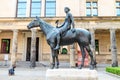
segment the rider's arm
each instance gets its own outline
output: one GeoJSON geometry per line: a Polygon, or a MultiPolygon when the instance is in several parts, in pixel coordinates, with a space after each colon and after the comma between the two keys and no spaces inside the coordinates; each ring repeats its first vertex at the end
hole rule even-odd
{"type": "MultiPolygon", "coordinates": [[[[64,21],[60,27],[63,27],[65,23],[65,21],[64,21]]],[[[65,20],[68,18],[68,15],[66,15],[65,20]]]]}
{"type": "Polygon", "coordinates": [[[63,22],[61,26],[59,26],[59,28],[64,26],[65,22],[64,23],[63,22]]]}

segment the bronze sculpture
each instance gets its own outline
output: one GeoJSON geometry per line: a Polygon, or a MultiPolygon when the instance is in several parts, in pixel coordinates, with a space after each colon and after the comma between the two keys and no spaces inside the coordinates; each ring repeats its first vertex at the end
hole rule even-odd
{"type": "MultiPolygon", "coordinates": [[[[61,37],[60,45],[69,45],[75,43],[73,42],[77,42],[79,44],[82,54],[82,64],[79,66],[80,70],[83,66],[84,64],[85,54],[86,56],[84,49],[85,47],[88,52],[90,56],[91,59],[90,66],[91,64],[90,69],[94,69],[94,63],[93,54],[90,48],[91,39],[91,35],[90,32],[84,29],[80,28],[75,28],[75,30],[74,28],[75,32],[72,31],[72,29],[68,30],[64,35],[64,36],[61,37]]],[[[44,21],[37,17],[36,18],[36,19],[31,22],[30,23],[27,27],[29,28],[27,29],[35,28],[33,27],[37,27],[39,26],[45,35],[46,37],[47,42],[50,46],[51,48],[53,61],[51,69],[52,68],[56,67],[55,66],[55,57],[59,55],[57,53],[56,55],[56,50],[53,49],[56,47],[56,38],[57,34],[56,31],[57,31],[61,28],[56,28],[52,26],[44,21]]],[[[68,26],[69,24],[69,23],[67,20],[65,23],[65,26],[68,26]]],[[[57,61],[57,66],[59,66],[59,61],[57,61]]]]}
{"type": "MultiPolygon", "coordinates": [[[[91,60],[90,65],[90,69],[94,69],[94,66],[95,62],[93,58],[93,54],[90,47],[91,41],[91,34],[88,30],[80,28],[67,29],[70,28],[70,27],[72,23],[74,28],[74,26],[73,19],[70,19],[73,17],[71,16],[71,18],[68,18],[70,17],[68,14],[67,17],[65,20],[64,25],[60,26],[62,27],[57,28],[52,26],[46,22],[37,17],[36,18],[36,19],[29,23],[27,27],[29,28],[27,29],[35,28],[33,27],[37,27],[39,26],[45,35],[46,37],[47,43],[50,45],[52,54],[52,64],[51,68],[53,69],[55,66],[55,57],[57,62],[57,67],[58,69],[59,65],[58,53],[57,53],[59,49],[59,45],[61,46],[65,45],[69,45],[74,43],[77,42],[80,47],[82,54],[82,62],[80,66],[79,65],[80,70],[84,65],[84,60],[86,55],[85,50],[85,48],[88,52],[90,56],[91,60]],[[56,41],[59,40],[61,41],[56,41]]],[[[69,10],[68,11],[69,13],[69,10]]]]}

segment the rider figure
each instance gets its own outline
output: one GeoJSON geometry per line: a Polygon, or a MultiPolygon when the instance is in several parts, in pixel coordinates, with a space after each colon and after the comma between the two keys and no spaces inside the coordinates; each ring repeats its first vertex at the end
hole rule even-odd
{"type": "MultiPolygon", "coordinates": [[[[64,10],[65,14],[66,12],[66,17],[64,23],[59,27],[64,27],[64,26],[67,20],[69,23],[69,25],[60,31],[58,32],[57,37],[57,44],[55,48],[53,49],[56,50],[60,48],[59,43],[60,45],[60,41],[61,33],[62,35],[65,31],[66,32],[71,29],[71,24],[74,29],[74,20],[72,15],[69,11],[71,10],[67,7],[65,7],[64,10]]],[[[59,22],[55,23],[58,24],[58,23],[59,22]]],[[[74,30],[71,31],[74,32],[74,30]]]]}

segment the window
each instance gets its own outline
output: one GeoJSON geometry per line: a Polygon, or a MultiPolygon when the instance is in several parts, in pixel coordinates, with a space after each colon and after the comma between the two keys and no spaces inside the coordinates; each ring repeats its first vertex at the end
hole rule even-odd
{"type": "Polygon", "coordinates": [[[1,53],[9,53],[10,49],[10,39],[2,39],[1,48],[1,53]]]}
{"type": "Polygon", "coordinates": [[[18,0],[17,15],[17,17],[26,17],[26,0],[18,0]]]}
{"type": "Polygon", "coordinates": [[[95,40],[95,48],[96,54],[99,54],[99,40],[95,40]]]}
{"type": "Polygon", "coordinates": [[[36,17],[36,16],[40,17],[41,13],[41,0],[32,0],[31,7],[31,17],[36,17]]]}
{"type": "Polygon", "coordinates": [[[86,16],[98,16],[98,6],[97,2],[93,1],[95,2],[86,2],[86,16]]]}
{"type": "Polygon", "coordinates": [[[46,17],[54,17],[56,14],[56,1],[54,0],[46,0],[46,6],[45,13],[46,17]]]}
{"type": "Polygon", "coordinates": [[[116,15],[119,16],[120,16],[120,1],[117,1],[116,4],[116,15]]]}

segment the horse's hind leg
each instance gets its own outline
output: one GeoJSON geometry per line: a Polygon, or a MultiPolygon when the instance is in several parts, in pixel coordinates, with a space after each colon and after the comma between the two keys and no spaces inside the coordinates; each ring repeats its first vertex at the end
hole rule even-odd
{"type": "Polygon", "coordinates": [[[80,68],[81,70],[84,65],[84,61],[86,54],[84,48],[84,46],[80,46],[82,57],[82,61],[81,65],[78,66],[79,70],[80,68]]]}
{"type": "Polygon", "coordinates": [[[86,46],[86,50],[87,50],[89,55],[90,55],[91,60],[90,65],[90,69],[94,69],[94,65],[95,61],[94,63],[93,52],[91,50],[90,46],[88,46],[90,45],[86,46]]]}
{"type": "Polygon", "coordinates": [[[56,60],[57,64],[56,68],[59,68],[59,59],[58,58],[59,50],[56,50],[56,60]]]}

